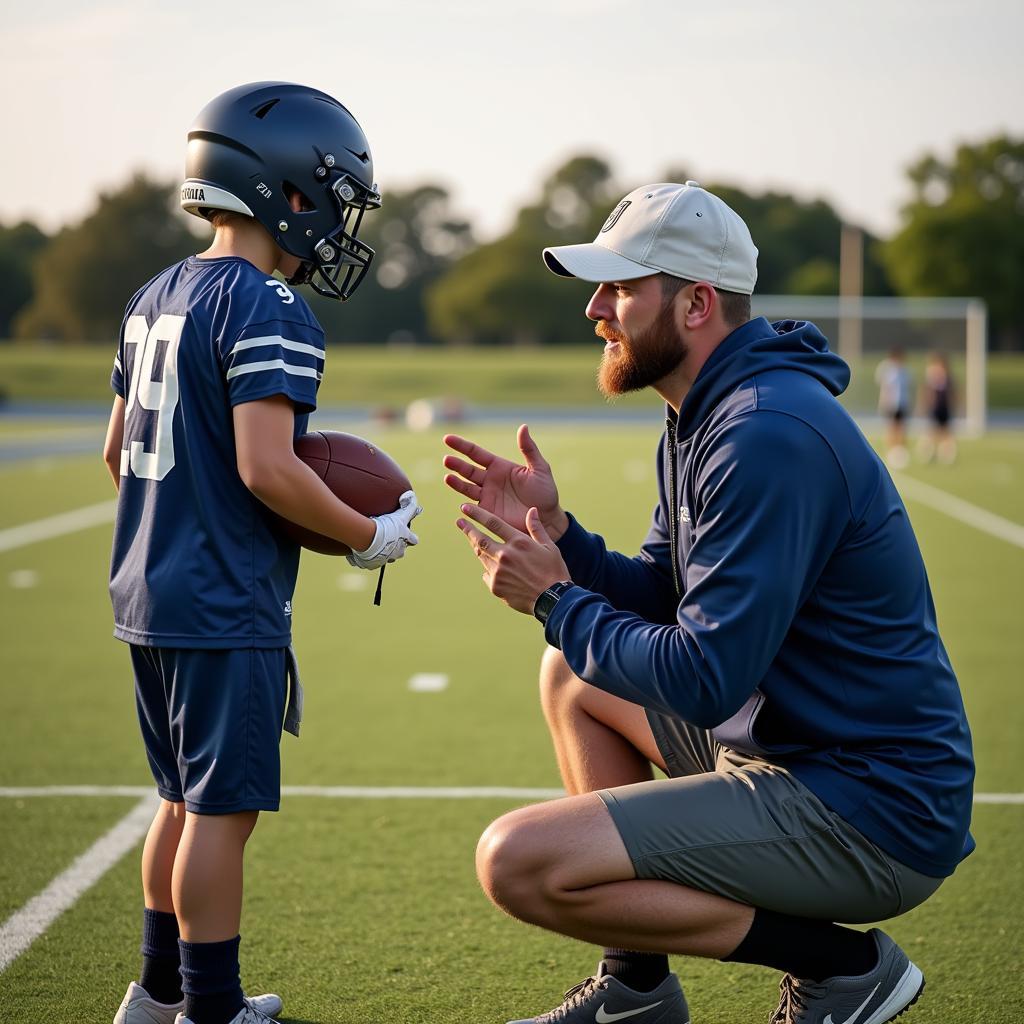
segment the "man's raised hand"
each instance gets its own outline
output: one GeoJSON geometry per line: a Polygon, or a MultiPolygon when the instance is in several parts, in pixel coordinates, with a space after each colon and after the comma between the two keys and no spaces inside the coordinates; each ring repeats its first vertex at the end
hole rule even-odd
{"type": "Polygon", "coordinates": [[[521,465],[496,455],[472,441],[457,435],[445,435],[445,444],[466,458],[448,455],[443,459],[445,468],[451,471],[445,475],[445,483],[455,491],[475,502],[520,532],[527,533],[526,514],[531,507],[536,508],[551,540],[558,540],[568,527],[568,519],[560,507],[558,493],[551,469],[534,442],[526,425],[521,425],[516,438],[525,463],[521,465]]]}

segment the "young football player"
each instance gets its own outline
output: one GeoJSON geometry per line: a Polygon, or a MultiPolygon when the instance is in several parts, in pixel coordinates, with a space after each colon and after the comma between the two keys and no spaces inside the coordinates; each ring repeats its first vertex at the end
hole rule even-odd
{"type": "Polygon", "coordinates": [[[216,232],[210,248],[165,270],[141,288],[128,304],[112,378],[114,399],[103,455],[119,493],[110,578],[116,637],[129,644],[142,734],[161,802],[145,842],[142,861],[144,908],[141,978],[129,986],[114,1024],[259,1024],[282,1010],[277,995],[245,998],[238,978],[243,851],[260,811],[279,807],[281,729],[297,733],[302,697],[289,640],[299,547],[275,531],[270,511],[351,546],[350,562],[370,570],[401,557],[417,540],[409,525],[420,510],[412,490],[405,493],[396,512],[369,519],[339,500],[292,451],[314,408],[325,359],[324,333],[294,285],[308,284],[328,298],[349,299],[365,275],[374,253],[357,235],[364,212],[380,206],[367,139],[347,108],[322,92],[299,85],[269,82],[236,87],[211,101],[189,131],[182,208],[211,222],[216,232]]]}

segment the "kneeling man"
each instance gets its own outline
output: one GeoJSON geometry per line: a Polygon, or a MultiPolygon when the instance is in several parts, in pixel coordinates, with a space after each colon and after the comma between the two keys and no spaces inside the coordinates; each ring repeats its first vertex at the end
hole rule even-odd
{"type": "Polygon", "coordinates": [[[608,395],[651,387],[666,401],[667,424],[658,453],[659,499],[648,536],[635,558],[613,552],[562,509],[552,472],[524,426],[519,433],[522,466],[450,435],[446,482],[467,499],[458,522],[482,564],[490,590],[515,609],[540,619],[549,646],[540,671],[543,704],[568,797],[508,813],[486,829],[477,851],[478,876],[494,903],[519,919],[605,948],[597,973],[569,991],[563,1004],[533,1022],[683,1024],[690,1018],[667,953],[765,965],[784,972],[774,1024],[883,1024],[916,1001],[924,985],[923,973],[883,931],[842,927],[894,917],[925,901],[974,847],[968,831],[974,774],[970,738],[959,687],[940,637],[924,565],[906,512],[886,469],[837,400],[850,374],[813,323],[750,319],[757,253],[745,224],[726,204],[694,183],[645,185],[618,203],[594,243],[544,250],[551,271],[597,283],[586,312],[605,344],[599,380],[608,395]],[[652,781],[652,763],[669,777],[652,781]]]}

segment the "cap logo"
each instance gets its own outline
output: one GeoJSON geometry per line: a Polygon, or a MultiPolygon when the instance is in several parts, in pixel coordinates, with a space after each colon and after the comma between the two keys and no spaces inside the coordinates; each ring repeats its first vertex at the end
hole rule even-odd
{"type": "Polygon", "coordinates": [[[616,207],[609,216],[601,229],[601,233],[607,232],[613,227],[629,205],[631,204],[631,200],[623,199],[616,207]]]}

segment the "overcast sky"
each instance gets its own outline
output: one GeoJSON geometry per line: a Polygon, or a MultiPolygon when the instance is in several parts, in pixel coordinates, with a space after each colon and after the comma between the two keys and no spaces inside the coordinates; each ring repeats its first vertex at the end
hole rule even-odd
{"type": "Polygon", "coordinates": [[[561,159],[584,150],[611,161],[625,190],[660,179],[668,166],[686,166],[693,177],[829,199],[847,218],[884,233],[897,226],[908,164],[928,149],[947,156],[958,141],[979,140],[1001,131],[1024,136],[1024,5],[1017,0],[863,0],[855,4],[809,0],[675,0],[516,0],[512,3],[460,0],[299,3],[127,0],[83,2],[6,3],[0,43],[0,106],[3,128],[0,221],[30,216],[50,229],[87,213],[98,190],[120,185],[134,168],[175,179],[181,174],[185,133],[195,113],[218,92],[246,80],[281,79],[308,83],[335,95],[357,115],[370,141],[382,190],[428,179],[443,182],[485,235],[498,232],[561,159]]]}

